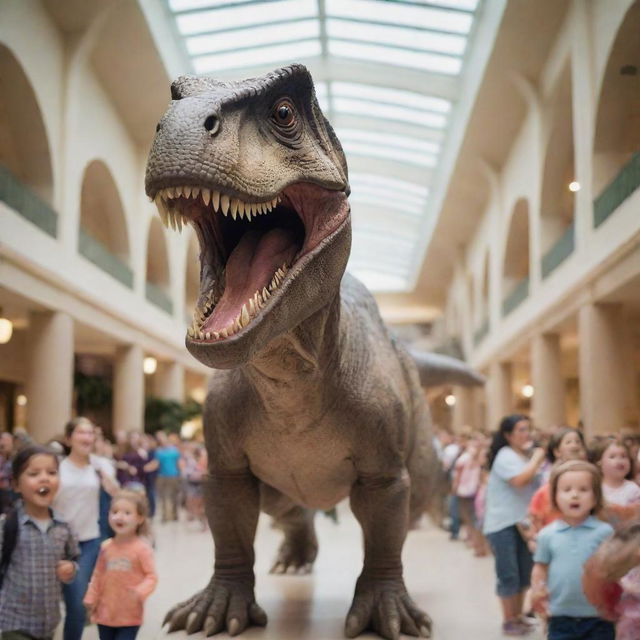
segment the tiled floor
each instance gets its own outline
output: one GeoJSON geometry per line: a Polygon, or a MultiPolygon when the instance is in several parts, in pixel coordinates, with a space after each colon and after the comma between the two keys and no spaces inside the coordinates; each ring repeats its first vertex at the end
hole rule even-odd
{"type": "MultiPolygon", "coordinates": [[[[268,517],[261,518],[256,543],[257,600],[270,616],[266,629],[252,628],[241,636],[245,640],[338,640],[343,638],[344,618],[350,604],[355,580],[359,572],[362,558],[360,528],[345,505],[340,505],[338,525],[321,514],[317,516],[320,551],[313,574],[309,576],[274,576],[267,573],[280,541],[280,533],[270,528],[268,517]]],[[[493,590],[493,571],[491,558],[474,558],[461,542],[450,542],[446,533],[424,522],[423,527],[410,533],[404,548],[405,578],[410,594],[434,619],[434,640],[501,640],[499,609],[493,590]]],[[[168,637],[160,625],[167,610],[178,601],[190,596],[208,581],[212,565],[212,545],[209,533],[197,531],[195,526],[181,521],[156,527],[159,586],[147,603],[145,623],[138,636],[140,640],[151,640],[168,637]]],[[[202,633],[191,636],[179,632],[168,636],[174,640],[203,638],[202,633]]],[[[95,627],[88,627],[82,640],[95,640],[97,635],[95,627]]],[[[535,632],[527,636],[532,640],[541,640],[542,634],[535,632]]],[[[375,638],[370,633],[361,638],[375,638]]],[[[225,633],[216,638],[229,638],[225,633]]]]}

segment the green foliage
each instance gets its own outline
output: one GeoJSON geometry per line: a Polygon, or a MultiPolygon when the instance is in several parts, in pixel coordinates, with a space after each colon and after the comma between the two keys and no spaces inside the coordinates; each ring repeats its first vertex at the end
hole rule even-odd
{"type": "Polygon", "coordinates": [[[192,400],[182,404],[174,400],[169,400],[151,396],[146,398],[145,415],[145,431],[148,433],[154,433],[159,430],[163,430],[169,433],[180,433],[181,425],[187,420],[194,418],[202,413],[202,406],[192,400]]]}
{"type": "Polygon", "coordinates": [[[74,376],[74,388],[76,392],[77,402],[77,411],[80,416],[90,410],[100,410],[109,407],[112,401],[112,390],[108,380],[100,376],[92,376],[84,374],[80,372],[76,372],[74,376]]]}

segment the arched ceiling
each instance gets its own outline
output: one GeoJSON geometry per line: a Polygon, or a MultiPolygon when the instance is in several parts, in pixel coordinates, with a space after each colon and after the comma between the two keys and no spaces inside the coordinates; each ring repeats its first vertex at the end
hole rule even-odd
{"type": "Polygon", "coordinates": [[[170,24],[191,72],[225,78],[246,78],[295,61],[306,64],[314,76],[319,101],[343,145],[349,162],[354,234],[353,249],[348,269],[376,292],[403,292],[412,289],[422,258],[425,230],[431,228],[429,198],[439,177],[439,164],[446,148],[462,88],[461,80],[483,0],[164,0],[170,24]]]}

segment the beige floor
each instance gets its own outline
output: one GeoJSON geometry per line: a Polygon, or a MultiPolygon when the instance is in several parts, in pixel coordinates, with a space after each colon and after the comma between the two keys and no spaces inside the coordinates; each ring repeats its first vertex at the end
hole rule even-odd
{"type": "MultiPolygon", "coordinates": [[[[317,518],[320,552],[313,574],[309,576],[271,576],[268,570],[280,541],[280,534],[270,528],[268,517],[260,520],[256,544],[257,599],[270,617],[266,629],[251,629],[241,636],[245,640],[336,640],[343,638],[343,624],[361,562],[361,536],[359,527],[345,505],[340,505],[340,521],[337,525],[321,514],[317,518]]],[[[491,558],[474,558],[461,542],[449,542],[447,534],[425,522],[422,527],[409,535],[404,551],[405,577],[410,594],[434,619],[434,640],[501,640],[498,603],[493,593],[493,571],[491,558]]],[[[140,640],[151,640],[168,637],[174,640],[203,638],[202,633],[189,636],[181,632],[167,636],[160,626],[166,610],[176,602],[191,595],[209,580],[212,563],[212,546],[209,535],[184,522],[158,525],[156,531],[159,586],[146,605],[146,621],[139,634],[140,640]]],[[[95,640],[97,635],[95,627],[88,627],[82,640],[95,640]]],[[[527,636],[532,640],[541,640],[542,634],[535,632],[527,636]]],[[[375,638],[370,633],[361,638],[375,638]]],[[[216,638],[229,638],[225,633],[216,638]]]]}

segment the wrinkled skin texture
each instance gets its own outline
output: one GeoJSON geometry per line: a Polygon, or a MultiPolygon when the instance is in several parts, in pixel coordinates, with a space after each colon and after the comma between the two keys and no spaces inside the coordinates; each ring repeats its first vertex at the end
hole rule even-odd
{"type": "MultiPolygon", "coordinates": [[[[156,200],[163,189],[181,184],[198,184],[251,201],[284,192],[287,204],[305,219],[306,237],[281,285],[256,316],[232,336],[221,338],[187,338],[187,349],[204,363],[220,370],[212,378],[203,418],[210,468],[205,484],[206,511],[215,544],[215,572],[207,587],[170,611],[165,618],[170,630],[240,633],[250,625],[266,625],[266,615],[254,599],[254,537],[260,509],[271,515],[285,536],[272,570],[276,573],[309,573],[318,551],[312,516],[316,509],[329,509],[347,496],[364,533],[364,561],[344,631],[351,638],[368,629],[393,640],[403,633],[431,637],[431,620],[409,597],[403,579],[401,552],[409,523],[424,513],[437,463],[431,445],[430,422],[416,366],[410,356],[387,332],[371,295],[356,279],[343,275],[350,248],[347,169],[340,145],[317,105],[308,72],[298,64],[261,78],[237,83],[221,83],[205,78],[181,78],[172,86],[173,103],[161,121],[147,169],[147,194],[156,200]],[[284,96],[294,104],[302,131],[294,147],[268,132],[269,108],[284,96]],[[214,111],[220,126],[213,138],[203,131],[202,121],[214,111]],[[311,227],[322,230],[314,237],[311,227]]],[[[222,271],[219,263],[202,248],[213,236],[199,230],[203,263],[201,288],[223,291],[214,274],[222,271]]],[[[439,360],[433,380],[472,384],[478,381],[467,371],[451,370],[439,360]]],[[[196,228],[206,214],[191,209],[188,213],[196,228]]]]}

